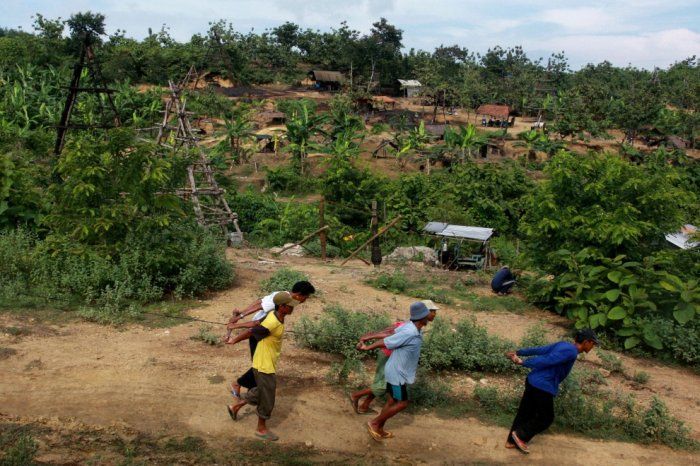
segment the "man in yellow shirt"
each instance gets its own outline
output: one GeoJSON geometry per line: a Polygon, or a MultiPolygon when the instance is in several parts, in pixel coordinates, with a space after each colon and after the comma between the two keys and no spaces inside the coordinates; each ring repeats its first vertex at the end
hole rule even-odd
{"type": "Polygon", "coordinates": [[[253,370],[256,386],[248,391],[243,399],[237,405],[228,405],[227,409],[232,419],[236,421],[239,410],[247,403],[257,407],[258,423],[255,435],[263,440],[277,441],[279,437],[267,429],[266,420],[270,418],[275,403],[276,383],[276,369],[281,350],[285,316],[291,314],[298,303],[288,292],[278,292],[273,299],[275,310],[269,313],[259,324],[242,333],[226,343],[234,344],[247,339],[255,338],[258,342],[253,359],[253,370]]]}

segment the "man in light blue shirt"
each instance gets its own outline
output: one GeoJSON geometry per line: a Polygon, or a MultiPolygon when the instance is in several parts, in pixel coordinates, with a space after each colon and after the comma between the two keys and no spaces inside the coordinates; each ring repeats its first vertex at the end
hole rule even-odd
{"type": "Polygon", "coordinates": [[[384,430],[384,424],[389,419],[405,409],[409,404],[407,386],[414,383],[422,344],[422,335],[421,330],[428,324],[430,312],[424,302],[416,302],[410,305],[410,321],[398,328],[393,335],[376,341],[372,344],[359,344],[357,349],[366,351],[378,348],[385,348],[393,350],[385,367],[385,374],[388,398],[387,402],[377,417],[367,423],[368,430],[373,439],[380,441],[384,439],[393,437],[392,433],[384,430]]]}

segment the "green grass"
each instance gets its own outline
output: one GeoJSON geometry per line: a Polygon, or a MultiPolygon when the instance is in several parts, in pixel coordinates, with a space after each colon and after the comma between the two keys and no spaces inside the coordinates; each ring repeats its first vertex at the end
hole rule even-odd
{"type": "Polygon", "coordinates": [[[430,299],[438,303],[451,305],[459,304],[468,309],[478,312],[486,311],[493,312],[510,312],[519,314],[529,308],[529,304],[515,296],[480,296],[470,290],[470,286],[485,283],[484,272],[476,272],[469,275],[463,282],[445,283],[444,277],[435,277],[434,275],[410,277],[405,272],[398,270],[391,273],[382,272],[367,279],[365,283],[376,288],[396,293],[424,299],[430,299]]]}

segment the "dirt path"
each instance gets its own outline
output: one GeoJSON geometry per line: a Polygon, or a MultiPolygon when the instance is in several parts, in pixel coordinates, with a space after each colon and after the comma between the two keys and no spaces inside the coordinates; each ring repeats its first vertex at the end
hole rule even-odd
{"type": "MultiPolygon", "coordinates": [[[[30,419],[41,418],[72,419],[95,426],[123,426],[150,433],[200,436],[212,444],[226,447],[237,438],[253,438],[254,412],[247,410],[237,424],[230,421],[224,406],[230,400],[226,387],[232,376],[246,370],[250,361],[245,347],[212,347],[189,338],[197,334],[200,324],[190,323],[167,329],[154,329],[132,326],[122,330],[85,323],[50,326],[27,336],[0,336],[0,345],[17,351],[0,361],[0,414],[30,419]]],[[[370,440],[362,424],[367,419],[353,414],[342,391],[326,383],[325,376],[332,358],[302,349],[287,341],[280,366],[278,400],[271,426],[285,444],[302,444],[321,451],[358,455],[368,461],[451,463],[503,463],[516,461],[533,464],[585,464],[592,458],[599,464],[698,464],[698,456],[661,447],[598,441],[570,435],[544,435],[533,441],[532,454],[526,457],[502,447],[505,430],[473,419],[444,419],[433,414],[401,415],[390,425],[398,437],[380,445],[370,440]]],[[[325,304],[338,303],[359,311],[386,312],[397,319],[412,299],[372,289],[360,283],[367,269],[353,268],[342,269],[315,260],[289,259],[295,268],[309,273],[321,293],[307,303],[301,312],[312,315],[320,313],[325,304]]],[[[220,294],[190,313],[194,316],[223,321],[234,305],[245,305],[258,295],[258,283],[277,265],[260,263],[251,251],[237,252],[238,286],[220,294]]],[[[650,389],[673,387],[668,393],[660,392],[674,414],[687,421],[694,431],[698,432],[698,376],[663,366],[644,368],[651,376],[650,389]]],[[[520,315],[505,313],[476,315],[491,331],[516,340],[520,330],[543,316],[553,331],[560,331],[556,318],[526,313],[520,315]]],[[[25,325],[9,315],[0,316],[1,326],[25,325]]],[[[448,307],[443,312],[452,319],[464,315],[465,311],[448,307]]],[[[299,316],[291,317],[291,327],[299,316]]]]}

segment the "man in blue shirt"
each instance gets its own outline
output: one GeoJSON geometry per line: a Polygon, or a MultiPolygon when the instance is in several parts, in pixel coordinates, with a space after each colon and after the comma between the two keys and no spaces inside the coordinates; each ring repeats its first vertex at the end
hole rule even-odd
{"type": "Polygon", "coordinates": [[[410,320],[396,330],[393,334],[368,345],[364,343],[358,344],[357,349],[366,351],[379,348],[386,348],[393,351],[385,365],[386,388],[388,396],[387,402],[377,417],[367,423],[367,429],[374,440],[378,441],[393,437],[392,433],[384,430],[385,422],[389,419],[405,409],[409,404],[407,386],[414,383],[422,344],[422,330],[429,322],[430,311],[424,302],[413,302],[410,307],[410,320]]]}
{"type": "Polygon", "coordinates": [[[492,290],[496,293],[500,295],[508,294],[510,290],[516,281],[515,277],[511,271],[508,266],[503,266],[494,276],[491,283],[492,290]]]}
{"type": "Polygon", "coordinates": [[[524,453],[529,453],[527,443],[536,435],[547,429],[554,420],[554,398],[558,393],[560,383],[568,376],[579,354],[583,352],[588,353],[593,347],[599,343],[595,332],[591,329],[584,329],[577,332],[574,339],[574,343],[564,341],[544,346],[520,349],[516,352],[510,352],[506,355],[516,364],[530,368],[531,372],[527,375],[525,390],[506,443],[506,448],[517,448],[524,453]],[[524,361],[519,356],[535,356],[524,361]]]}

